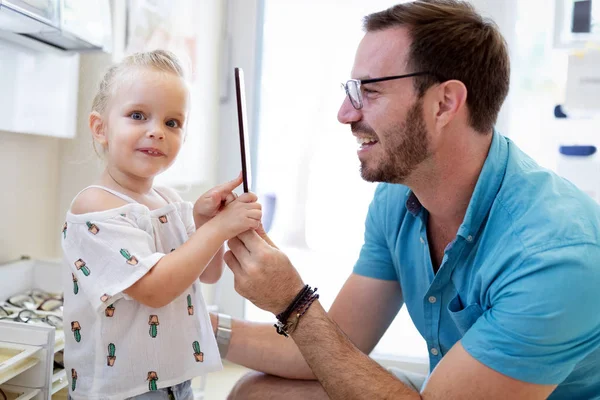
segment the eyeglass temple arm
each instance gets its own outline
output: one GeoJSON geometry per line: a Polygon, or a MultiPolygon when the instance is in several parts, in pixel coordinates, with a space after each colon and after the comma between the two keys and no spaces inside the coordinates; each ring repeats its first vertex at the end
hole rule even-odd
{"type": "Polygon", "coordinates": [[[357,80],[362,84],[374,83],[379,82],[398,79],[406,78],[410,77],[426,75],[430,75],[441,81],[446,80],[435,73],[425,71],[423,72],[419,72],[401,75],[383,77],[379,78],[366,79],[362,80],[357,80]]]}

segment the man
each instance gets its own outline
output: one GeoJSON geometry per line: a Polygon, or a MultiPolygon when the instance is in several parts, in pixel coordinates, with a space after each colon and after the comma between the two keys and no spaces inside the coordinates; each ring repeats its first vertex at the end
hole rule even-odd
{"type": "MultiPolygon", "coordinates": [[[[364,244],[354,270],[327,313],[316,300],[299,318],[290,339],[277,334],[273,327],[234,320],[227,358],[258,371],[239,382],[231,398],[436,399],[580,399],[600,398],[600,301],[596,293],[600,285],[600,207],[571,184],[539,166],[493,128],[509,86],[509,60],[505,43],[494,24],[481,18],[468,4],[454,0],[423,0],[396,6],[365,18],[365,35],[357,51],[351,80],[346,83],[347,96],[337,116],[363,144],[358,153],[363,179],[380,182],[367,215],[364,244]],[[387,371],[367,357],[404,303],[429,348],[430,374],[425,385],[387,371]]],[[[225,259],[235,276],[235,289],[259,307],[275,314],[285,311],[305,285],[285,255],[265,236],[252,231],[231,240],[225,259]]],[[[224,353],[228,342],[219,335],[224,353]]]]}

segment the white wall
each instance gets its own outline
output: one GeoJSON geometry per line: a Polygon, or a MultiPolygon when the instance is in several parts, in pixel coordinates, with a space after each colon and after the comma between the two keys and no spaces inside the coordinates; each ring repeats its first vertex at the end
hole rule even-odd
{"type": "MultiPolygon", "coordinates": [[[[102,169],[102,163],[93,150],[91,134],[88,127],[88,118],[93,98],[95,95],[97,86],[106,69],[112,62],[110,55],[104,54],[88,54],[80,56],[80,72],[76,132],[76,137],[72,139],[61,141],[58,156],[58,182],[56,188],[57,204],[55,214],[55,223],[58,227],[63,225],[65,215],[70,206],[71,201],[80,190],[95,182],[102,169]]],[[[56,252],[60,255],[60,237],[57,237],[55,243],[56,252]]]]}
{"type": "Polygon", "coordinates": [[[60,140],[54,138],[12,133],[0,132],[0,182],[1,186],[0,207],[2,214],[0,229],[0,263],[25,255],[36,257],[55,256],[54,238],[58,238],[60,234],[60,227],[56,225],[57,196],[56,191],[59,184],[58,172],[60,140]]]}
{"type": "Polygon", "coordinates": [[[110,62],[110,57],[106,55],[90,55],[81,56],[79,96],[77,115],[77,137],[71,140],[17,133],[0,132],[0,180],[3,190],[0,199],[0,208],[4,213],[4,221],[0,227],[0,262],[7,261],[23,255],[29,255],[35,258],[60,258],[60,234],[66,210],[77,191],[93,182],[99,171],[100,164],[93,152],[87,122],[87,117],[92,99],[99,77],[110,62]]]}

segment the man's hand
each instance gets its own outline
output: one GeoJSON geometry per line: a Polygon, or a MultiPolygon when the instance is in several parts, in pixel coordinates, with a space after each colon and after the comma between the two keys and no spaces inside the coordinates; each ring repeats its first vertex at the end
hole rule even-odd
{"type": "Polygon", "coordinates": [[[217,214],[222,208],[234,200],[235,200],[236,196],[232,191],[242,183],[242,177],[241,173],[238,177],[230,181],[215,187],[211,189],[198,198],[194,205],[193,211],[195,220],[197,225],[202,225],[217,214]]]}
{"type": "Polygon", "coordinates": [[[234,287],[237,292],[261,309],[277,314],[285,310],[304,286],[302,279],[285,254],[266,241],[255,230],[249,230],[228,241],[230,250],[225,253],[224,259],[227,264],[234,274],[234,287]]]}
{"type": "Polygon", "coordinates": [[[256,232],[267,244],[276,249],[278,249],[278,248],[270,238],[264,229],[262,222],[261,221],[259,228],[258,228],[255,230],[256,232]]]}

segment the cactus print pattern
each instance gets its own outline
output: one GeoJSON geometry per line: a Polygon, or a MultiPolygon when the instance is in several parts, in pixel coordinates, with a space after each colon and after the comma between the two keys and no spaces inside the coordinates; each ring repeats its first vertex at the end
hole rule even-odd
{"type": "Polygon", "coordinates": [[[149,383],[149,390],[151,391],[155,391],[157,390],[157,386],[156,382],[158,379],[157,373],[155,371],[151,371],[149,372],[148,373],[147,380],[149,383]]]}
{"type": "Polygon", "coordinates": [[[94,224],[88,221],[86,223],[89,232],[95,235],[99,232],[99,228],[94,224]]]}
{"type": "Polygon", "coordinates": [[[137,265],[138,263],[138,261],[136,257],[131,255],[126,249],[121,249],[120,252],[122,256],[126,259],[128,264],[133,265],[137,265]]]}
{"type": "Polygon", "coordinates": [[[149,317],[149,321],[150,329],[149,333],[152,338],[156,338],[157,334],[157,327],[159,324],[158,316],[156,315],[150,315],[149,317]]]}
{"type": "Polygon", "coordinates": [[[116,359],[115,352],[115,345],[112,343],[111,342],[108,346],[108,352],[107,361],[107,365],[112,367],[113,366],[116,359]]]}
{"type": "Polygon", "coordinates": [[[72,391],[75,391],[76,389],[76,384],[78,376],[77,372],[76,370],[72,368],[72,388],[71,386],[72,391]]]}
{"type": "Polygon", "coordinates": [[[71,324],[71,329],[74,334],[74,337],[77,343],[81,341],[81,336],[80,332],[81,328],[80,323],[77,321],[72,321],[71,324]]]}
{"type": "Polygon", "coordinates": [[[187,295],[188,314],[188,315],[192,316],[194,313],[194,308],[192,303],[192,299],[190,294],[187,295]]]}
{"type": "Polygon", "coordinates": [[[110,318],[114,316],[115,308],[113,304],[110,304],[105,310],[105,316],[110,318]]]}
{"type": "Polygon", "coordinates": [[[200,346],[198,341],[194,341],[192,345],[194,351],[194,355],[196,362],[203,362],[203,352],[201,352],[200,346]]]}
{"type": "Polygon", "coordinates": [[[85,261],[81,260],[83,259],[78,259],[74,264],[77,270],[80,270],[84,275],[85,276],[89,276],[91,272],[87,266],[86,265],[85,261]]]}
{"type": "Polygon", "coordinates": [[[73,287],[73,292],[76,296],[77,295],[79,291],[78,280],[74,273],[72,273],[73,287]]]}

